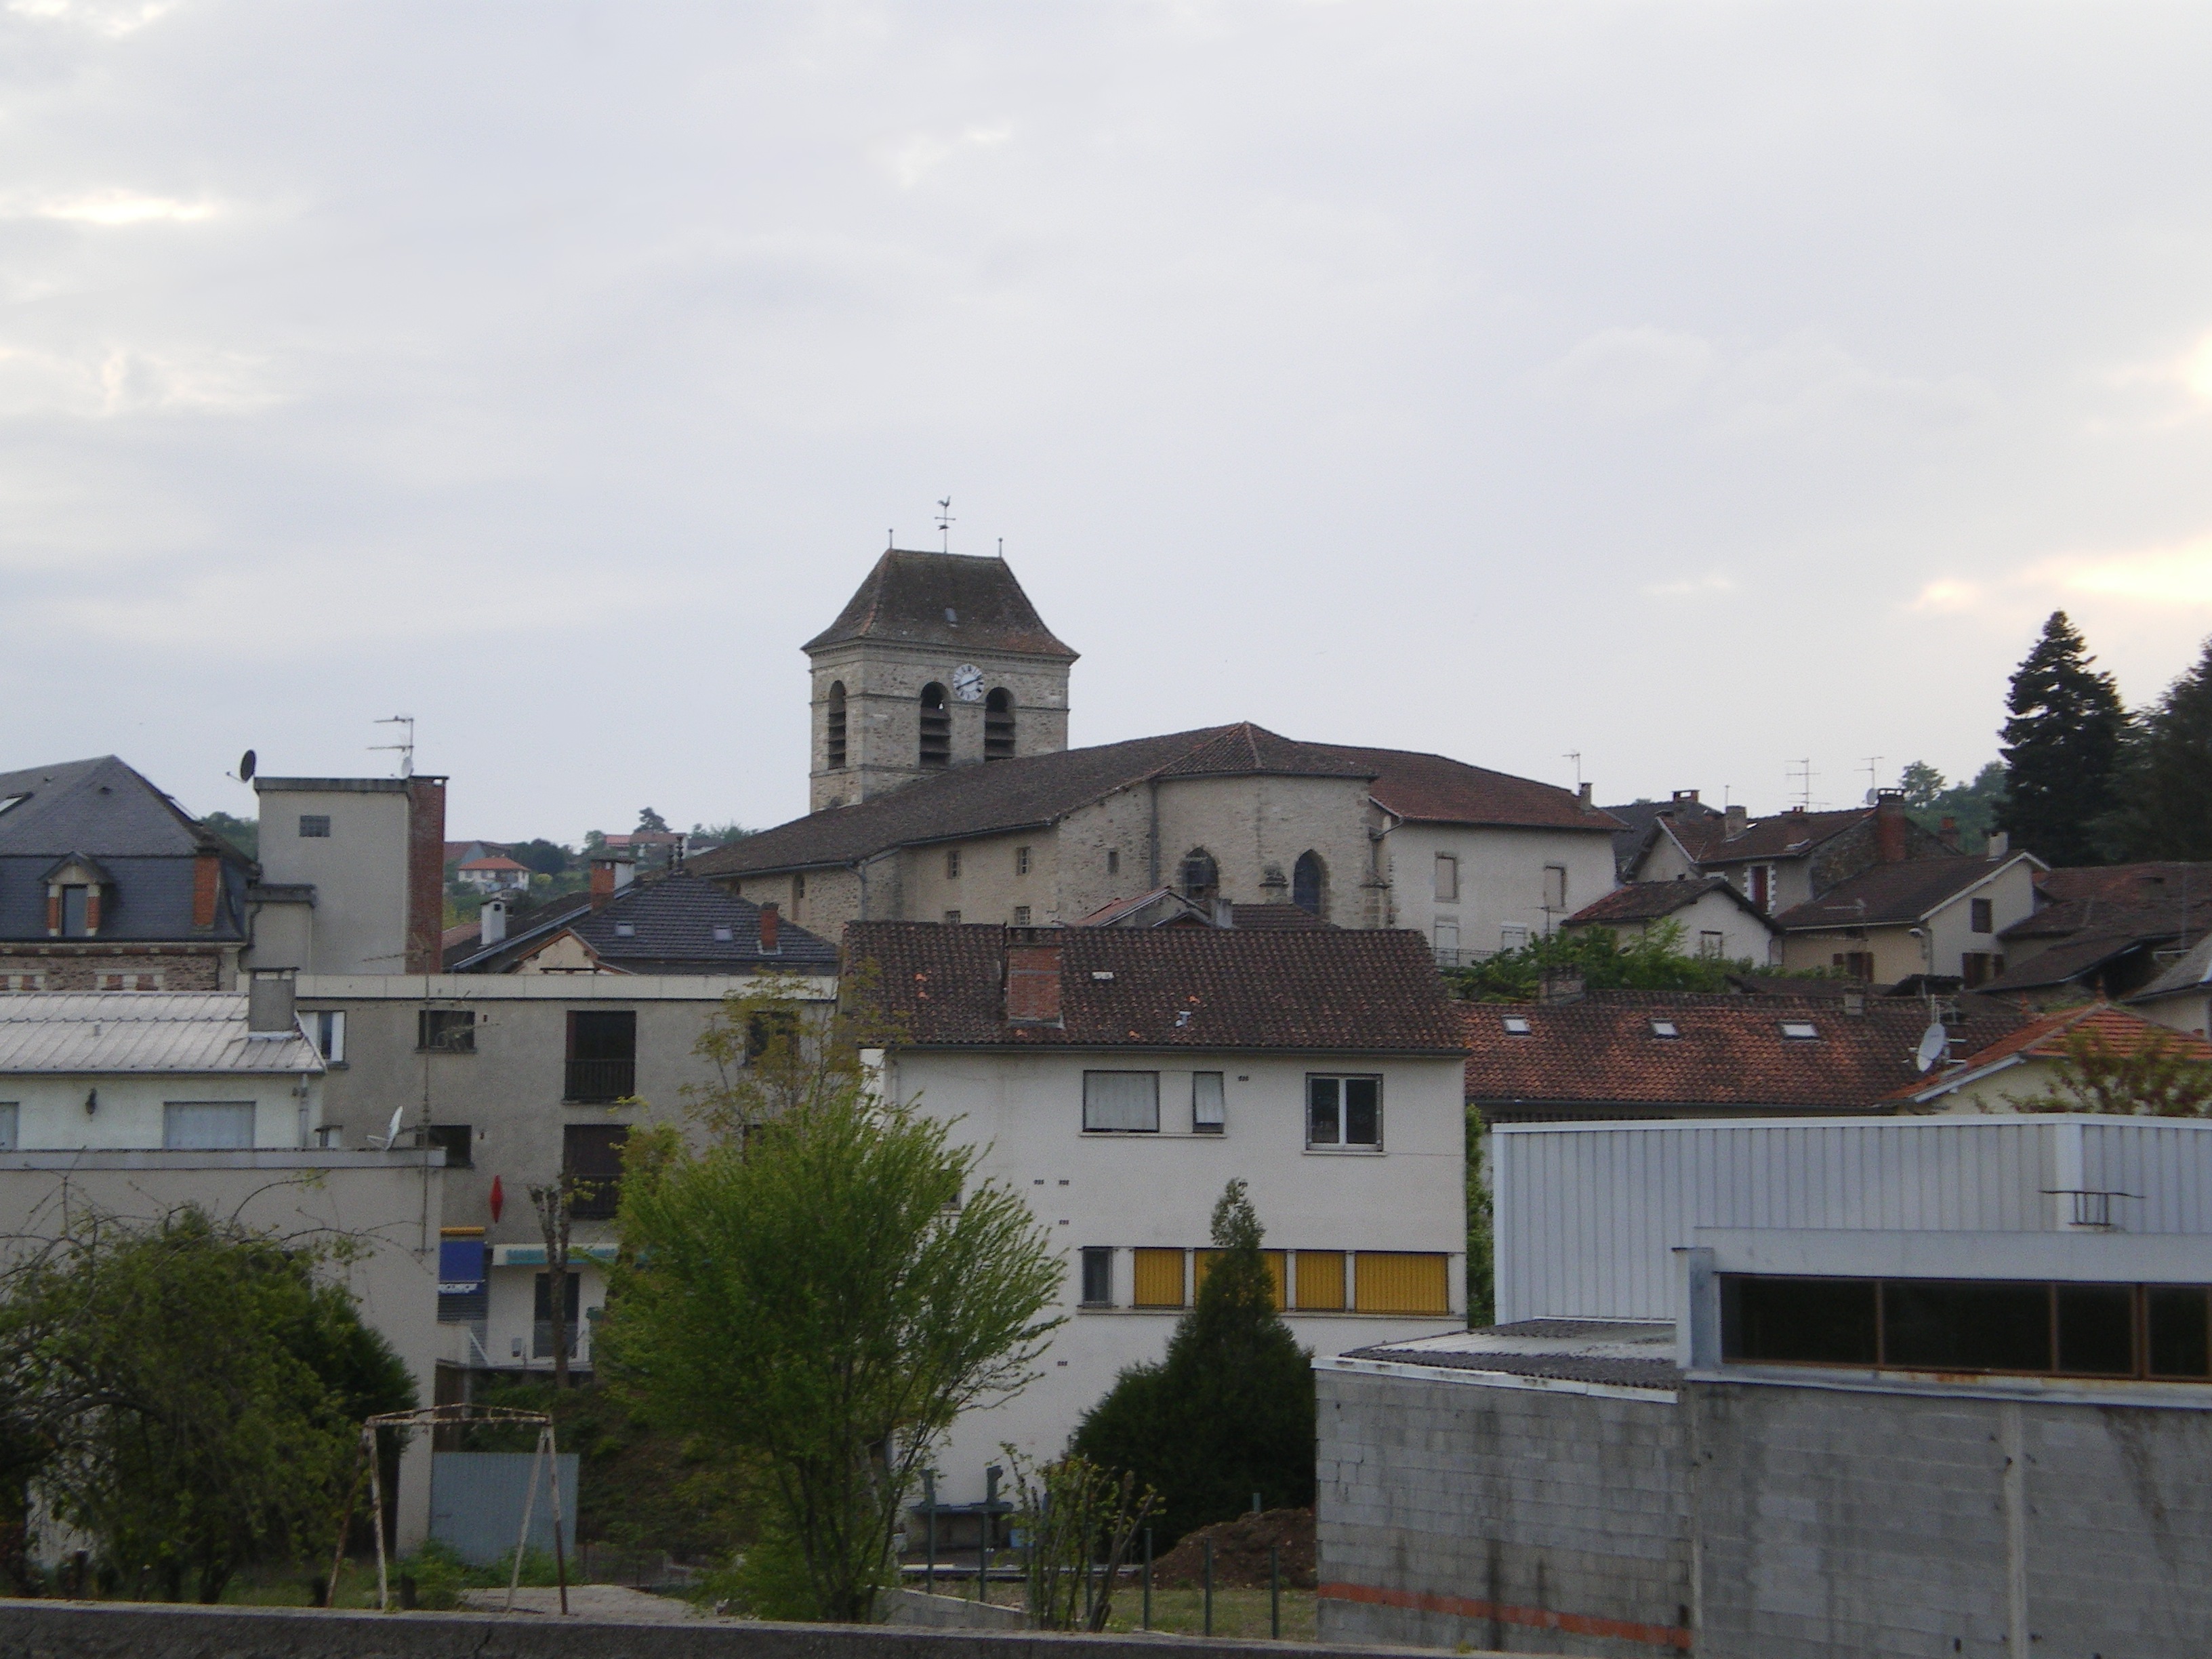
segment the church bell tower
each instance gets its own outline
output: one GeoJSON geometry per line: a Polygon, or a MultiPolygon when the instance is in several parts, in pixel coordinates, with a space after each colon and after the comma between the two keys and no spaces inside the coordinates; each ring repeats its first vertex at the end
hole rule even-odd
{"type": "Polygon", "coordinates": [[[848,805],[954,768],[1057,751],[1067,747],[1068,673],[1078,655],[1049,632],[1002,557],[887,550],[831,626],[804,646],[811,665],[811,811],[848,805]]]}

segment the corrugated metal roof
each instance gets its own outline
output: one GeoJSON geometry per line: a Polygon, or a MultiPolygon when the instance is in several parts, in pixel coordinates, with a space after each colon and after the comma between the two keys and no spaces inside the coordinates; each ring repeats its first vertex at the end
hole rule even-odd
{"type": "Polygon", "coordinates": [[[246,993],[52,993],[0,996],[0,1073],[320,1073],[324,1065],[313,1046],[297,1029],[287,1037],[250,1036],[246,993]]]}

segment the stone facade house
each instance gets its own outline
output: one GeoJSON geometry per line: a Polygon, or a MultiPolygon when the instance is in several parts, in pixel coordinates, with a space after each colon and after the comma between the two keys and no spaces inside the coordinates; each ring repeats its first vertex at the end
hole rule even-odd
{"type": "Polygon", "coordinates": [[[1076,655],[1047,629],[1003,560],[893,550],[886,553],[834,624],[805,647],[814,665],[812,813],[692,860],[689,870],[825,935],[854,921],[900,920],[1041,926],[1072,921],[1164,887],[1199,905],[1292,905],[1346,928],[1413,927],[1447,959],[1526,941],[1613,887],[1611,836],[1622,826],[1581,794],[1426,753],[1296,741],[1249,723],[1068,749],[1069,672],[1076,655]]]}
{"type": "Polygon", "coordinates": [[[1996,857],[1952,855],[1876,864],[1826,888],[1819,896],[1784,911],[1775,921],[1782,936],[1782,963],[1787,970],[1831,969],[1886,985],[1924,977],[1970,990],[1990,988],[2006,970],[2000,939],[2004,930],[2031,915],[2035,904],[2035,876],[2045,867],[2029,853],[1996,857]]]}
{"type": "Polygon", "coordinates": [[[1717,815],[1698,805],[1692,792],[1680,792],[1673,808],[1653,814],[1640,844],[1630,849],[1621,876],[1627,882],[1668,881],[1692,876],[1723,874],[1764,914],[1776,915],[1813,899],[1875,864],[1949,855],[1956,850],[1911,820],[1898,791],[1882,791],[1873,807],[1813,813],[1801,809],[1753,820],[1741,805],[1717,815]]]}

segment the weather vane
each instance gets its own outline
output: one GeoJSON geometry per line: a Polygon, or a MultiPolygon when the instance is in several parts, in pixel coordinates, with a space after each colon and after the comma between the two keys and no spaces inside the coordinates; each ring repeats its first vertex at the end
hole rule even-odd
{"type": "Polygon", "coordinates": [[[939,501],[938,505],[940,510],[937,520],[942,537],[942,550],[949,554],[949,543],[950,527],[957,520],[949,514],[952,498],[947,497],[939,501]]]}

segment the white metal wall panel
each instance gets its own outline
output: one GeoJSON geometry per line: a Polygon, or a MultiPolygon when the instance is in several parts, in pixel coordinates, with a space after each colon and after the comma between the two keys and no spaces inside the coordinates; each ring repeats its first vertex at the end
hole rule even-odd
{"type": "Polygon", "coordinates": [[[1866,1231],[2045,1231],[2071,1219],[2072,1200],[2051,1195],[2061,1186],[2130,1194],[2114,1200],[2114,1223],[2126,1232],[2212,1235],[2212,1125],[2187,1120],[2018,1116],[1502,1126],[1491,1132],[1497,1239],[1498,1318],[1671,1319],[1676,1277],[1671,1250],[1692,1243],[1698,1227],[1866,1231]],[[2061,1136],[2080,1136],[2080,1174],[2062,1180],[2061,1136]]]}

